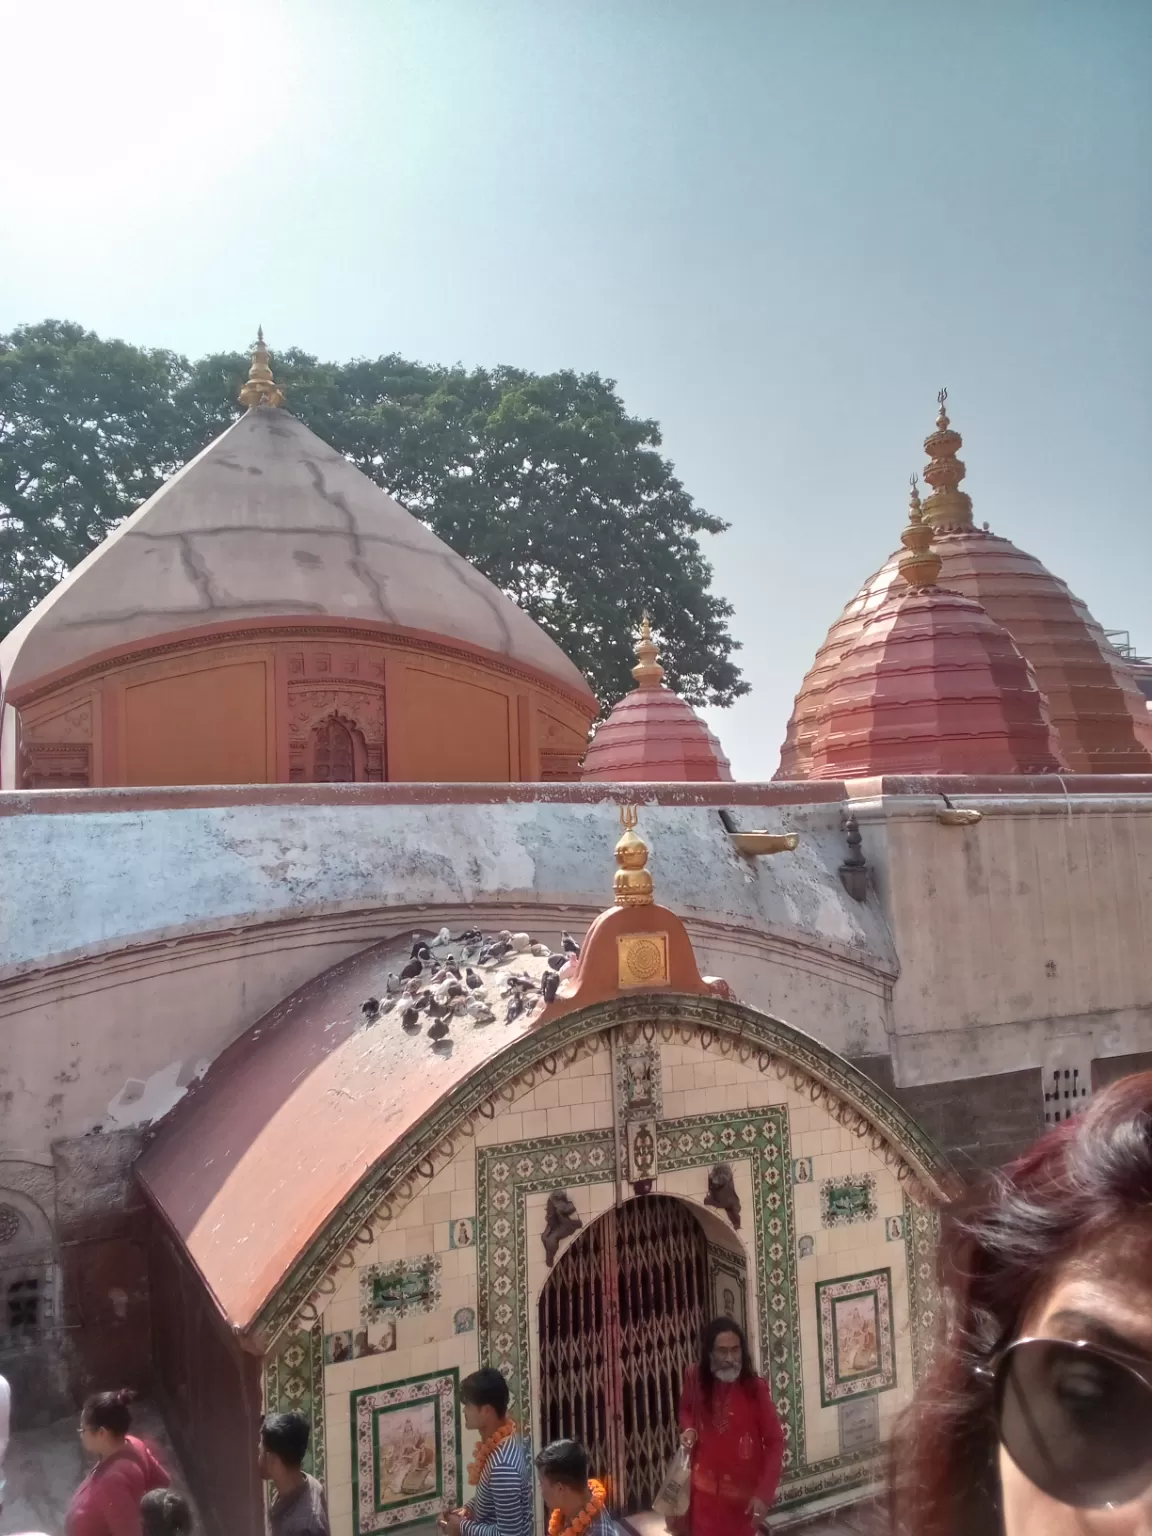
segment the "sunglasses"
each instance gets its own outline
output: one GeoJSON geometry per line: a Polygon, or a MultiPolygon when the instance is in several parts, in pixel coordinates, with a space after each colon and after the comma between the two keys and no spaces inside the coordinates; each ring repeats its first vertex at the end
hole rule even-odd
{"type": "Polygon", "coordinates": [[[1087,1342],[1029,1338],[1017,1340],[978,1373],[994,1382],[995,1408],[1000,1440],[1013,1462],[1033,1484],[1058,1502],[1077,1508],[1097,1508],[1127,1503],[1152,1485],[1152,1364],[1087,1342]]]}

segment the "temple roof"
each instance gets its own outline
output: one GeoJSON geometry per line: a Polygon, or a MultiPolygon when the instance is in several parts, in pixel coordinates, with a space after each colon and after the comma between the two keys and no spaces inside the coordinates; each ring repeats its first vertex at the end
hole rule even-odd
{"type": "Polygon", "coordinates": [[[835,674],[823,691],[813,739],[812,778],[835,778],[880,775],[892,771],[932,774],[1025,774],[1054,772],[1063,767],[1056,750],[1046,708],[1029,667],[1006,631],[992,621],[978,603],[936,585],[943,562],[935,552],[913,475],[909,523],[904,532],[895,585],[840,658],[835,674]]]}
{"type": "Polygon", "coordinates": [[[730,766],[716,737],[685,701],[664,685],[647,614],[635,647],[639,659],[632,671],[638,687],[618,701],[606,719],[599,725],[583,761],[582,779],[595,781],[700,782],[732,781],[730,766]]]}
{"type": "MultiPolygon", "coordinates": [[[[947,419],[942,398],[936,429],[924,442],[931,461],[924,473],[933,491],[924,501],[924,522],[932,530],[934,551],[941,561],[940,585],[978,603],[995,624],[1006,630],[1032,668],[1036,684],[1046,701],[1060,754],[1071,771],[1087,773],[1146,773],[1152,770],[1152,759],[1143,744],[1146,711],[1131,670],[1109,645],[1102,629],[1081,601],[1035,557],[973,521],[970,497],[958,488],[966,470],[956,455],[962,441],[947,419]]],[[[859,638],[866,622],[901,588],[898,550],[852,599],[829,632],[801,686],[789,723],[776,778],[787,780],[808,778],[812,773],[814,734],[825,691],[837,677],[842,657],[859,638]]]]}
{"type": "MultiPolygon", "coordinates": [[[[332,968],[288,997],[222,1053],[163,1125],[137,1165],[142,1183],[195,1264],[230,1324],[245,1333],[310,1242],[381,1157],[472,1074],[527,1032],[543,1005],[539,990],[525,987],[523,1011],[512,1013],[512,975],[540,979],[549,966],[546,956],[513,951],[491,964],[476,964],[485,988],[467,996],[486,1000],[494,1017],[490,1021],[454,1014],[442,1041],[428,1037],[433,1020],[426,1008],[405,1028],[406,999],[392,1003],[386,978],[410,961],[412,935],[383,941],[332,968]],[[369,998],[388,1010],[371,1017],[364,1010],[369,998]]],[[[463,954],[458,941],[433,949],[436,959],[463,954]]],[[[439,972],[426,966],[421,989],[439,972]]]]}
{"type": "Polygon", "coordinates": [[[544,674],[586,702],[593,698],[584,676],[547,634],[496,586],[299,420],[273,404],[255,406],[171,478],[34,608],[0,645],[0,675],[6,693],[68,670],[99,654],[180,631],[272,619],[355,620],[454,639],[544,674]]]}

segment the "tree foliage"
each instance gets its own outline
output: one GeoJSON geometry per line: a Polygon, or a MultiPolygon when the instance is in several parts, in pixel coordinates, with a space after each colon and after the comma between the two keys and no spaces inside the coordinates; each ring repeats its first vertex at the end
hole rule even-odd
{"type": "MultiPolygon", "coordinates": [[[[290,349],[273,355],[274,373],[292,412],[411,510],[530,613],[584,672],[604,704],[633,687],[631,635],[642,608],[650,612],[671,685],[693,703],[727,704],[748,690],[733,659],[729,604],[710,591],[711,572],[698,539],[728,526],[697,506],[662,455],[657,423],[628,416],[611,380],[567,371],[542,376],[509,367],[470,370],[422,365],[393,355],[333,365],[290,349]]],[[[174,353],[102,339],[75,324],[47,321],[0,336],[0,633],[6,632],[118,523],[237,416],[236,396],[250,362],[246,354],[214,355],[192,362],[174,353]]]]}

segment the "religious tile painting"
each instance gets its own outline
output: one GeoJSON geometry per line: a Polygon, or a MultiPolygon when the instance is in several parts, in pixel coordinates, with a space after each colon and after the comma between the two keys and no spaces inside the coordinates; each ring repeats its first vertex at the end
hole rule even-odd
{"type": "Polygon", "coordinates": [[[621,1125],[633,1120],[652,1121],[663,1113],[660,1047],[654,1043],[628,1043],[618,1040],[614,1043],[615,1059],[615,1079],[618,1119],[621,1125]]]}
{"type": "Polygon", "coordinates": [[[454,1333],[458,1335],[473,1332],[476,1325],[476,1314],[474,1309],[470,1307],[463,1307],[454,1312],[454,1333]]]}
{"type": "Polygon", "coordinates": [[[459,1415],[457,1405],[459,1370],[453,1368],[351,1393],[354,1536],[394,1530],[436,1519],[446,1507],[460,1505],[462,1494],[459,1415]]]}
{"type": "Polygon", "coordinates": [[[344,1363],[353,1359],[353,1335],[351,1330],[333,1332],[324,1337],[324,1360],[327,1365],[335,1365],[344,1363]]]}
{"type": "Polygon", "coordinates": [[[366,1266],[360,1270],[361,1326],[388,1318],[401,1318],[413,1313],[434,1311],[440,1299],[440,1260],[433,1255],[422,1255],[388,1263],[366,1266]]]}
{"type": "Polygon", "coordinates": [[[353,1358],[363,1358],[395,1351],[397,1346],[397,1329],[395,1320],[387,1320],[369,1324],[356,1331],[353,1346],[353,1358]]]}
{"type": "Polygon", "coordinates": [[[822,1406],[829,1407],[847,1399],[893,1388],[897,1384],[891,1310],[891,1270],[885,1269],[816,1284],[822,1406]]]}
{"type": "Polygon", "coordinates": [[[807,1156],[793,1159],[791,1164],[792,1176],[792,1181],[794,1185],[808,1184],[813,1182],[813,1161],[811,1156],[807,1156]]]}
{"type": "Polygon", "coordinates": [[[871,1220],[877,1215],[876,1182],[872,1174],[854,1176],[848,1175],[824,1180],[820,1186],[821,1220],[824,1227],[837,1227],[871,1220]]]}
{"type": "Polygon", "coordinates": [[[474,1246],[475,1238],[475,1223],[474,1218],[456,1218],[449,1223],[449,1241],[451,1249],[461,1249],[474,1246]]]}
{"type": "Polygon", "coordinates": [[[887,1217],[885,1221],[885,1233],[886,1241],[893,1242],[902,1242],[904,1238],[904,1223],[902,1217],[887,1217]]]}

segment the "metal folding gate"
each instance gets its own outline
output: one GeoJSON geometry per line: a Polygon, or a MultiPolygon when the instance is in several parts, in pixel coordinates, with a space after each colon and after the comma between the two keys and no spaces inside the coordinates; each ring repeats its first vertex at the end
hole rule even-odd
{"type": "Polygon", "coordinates": [[[628,1514],[649,1508],[677,1442],[676,1411],[685,1367],[695,1359],[700,1332],[709,1315],[707,1238],[688,1207],[671,1197],[654,1195],[637,1198],[607,1212],[579,1235],[557,1263],[542,1292],[539,1307],[541,1436],[544,1444],[561,1437],[578,1438],[590,1451],[593,1474],[607,1483],[611,1508],[628,1514]]]}

